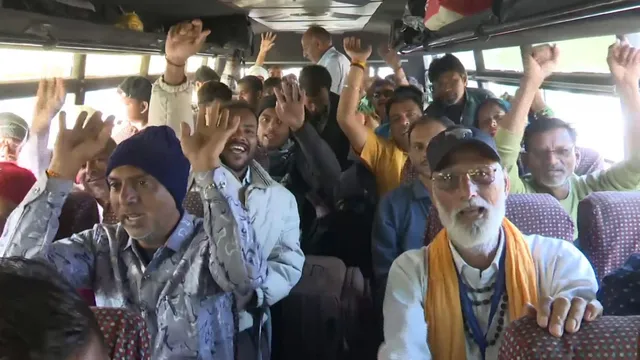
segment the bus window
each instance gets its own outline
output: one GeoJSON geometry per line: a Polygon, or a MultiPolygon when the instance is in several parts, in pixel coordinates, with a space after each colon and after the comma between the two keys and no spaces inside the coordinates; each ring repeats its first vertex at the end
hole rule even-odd
{"type": "Polygon", "coordinates": [[[393,69],[390,67],[379,67],[377,71],[377,76],[384,79],[386,77],[390,75],[393,75],[394,73],[393,69]]]}
{"type": "Polygon", "coordinates": [[[577,145],[593,149],[599,152],[605,159],[617,162],[624,159],[624,142],[622,141],[624,132],[624,122],[618,97],[611,96],[571,93],[566,91],[543,90],[545,102],[554,112],[556,117],[572,124],[577,131],[577,145]],[[580,103],[586,106],[575,106],[580,103]]]}
{"type": "Polygon", "coordinates": [[[110,88],[99,90],[86,92],[84,104],[102,112],[105,116],[114,115],[116,118],[116,122],[127,120],[126,111],[122,102],[121,97],[116,88],[110,88]]]}
{"type": "Polygon", "coordinates": [[[517,86],[506,85],[490,82],[488,82],[484,84],[484,88],[490,91],[496,96],[501,97],[506,93],[512,96],[514,96],[518,88],[517,86]]]}
{"type": "Polygon", "coordinates": [[[489,70],[512,71],[522,72],[523,70],[521,52],[519,47],[510,47],[506,48],[502,48],[487,50],[483,50],[483,53],[485,68],[489,70]]]}
{"type": "Polygon", "coordinates": [[[139,73],[142,59],[141,55],[103,54],[87,54],[86,58],[85,77],[97,77],[120,76],[134,75],[139,73]]]}
{"type": "Polygon", "coordinates": [[[163,74],[165,70],[166,66],[166,61],[164,57],[165,56],[157,55],[151,55],[150,60],[148,74],[153,75],[163,74]]]}
{"type": "Polygon", "coordinates": [[[2,65],[0,68],[0,78],[3,82],[14,81],[33,80],[45,77],[70,77],[73,64],[73,53],[66,52],[35,50],[7,49],[0,49],[0,59],[2,59],[2,65]]]}
{"type": "Polygon", "coordinates": [[[474,56],[473,51],[464,51],[466,52],[461,52],[453,53],[453,55],[457,57],[462,63],[467,71],[472,70],[476,70],[476,65],[474,56]]]}
{"type": "Polygon", "coordinates": [[[588,73],[610,73],[606,59],[606,55],[608,52],[608,47],[616,41],[615,35],[577,39],[557,42],[556,44],[560,50],[561,54],[556,72],[571,73],[583,72],[588,73]]]}

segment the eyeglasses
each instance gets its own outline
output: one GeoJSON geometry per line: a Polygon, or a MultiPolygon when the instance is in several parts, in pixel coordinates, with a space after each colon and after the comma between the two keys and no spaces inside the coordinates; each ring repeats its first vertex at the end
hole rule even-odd
{"type": "Polygon", "coordinates": [[[538,149],[533,150],[533,149],[527,151],[527,152],[537,158],[544,158],[551,154],[552,154],[560,158],[566,158],[570,156],[574,151],[574,147],[569,147],[567,148],[557,148],[552,150],[542,149],[538,150],[538,149]]]}
{"type": "Polygon", "coordinates": [[[383,90],[381,91],[376,91],[373,95],[373,96],[375,99],[379,99],[381,97],[390,98],[394,95],[394,91],[392,90],[383,90]]]}
{"type": "Polygon", "coordinates": [[[483,166],[461,172],[445,171],[432,173],[432,179],[435,186],[444,191],[452,191],[458,188],[461,182],[461,179],[467,177],[471,180],[471,182],[478,186],[488,186],[494,183],[498,166],[483,166]]]}

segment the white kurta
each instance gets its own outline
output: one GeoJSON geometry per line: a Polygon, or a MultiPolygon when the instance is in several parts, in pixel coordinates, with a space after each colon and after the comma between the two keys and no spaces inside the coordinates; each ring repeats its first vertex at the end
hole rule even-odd
{"type": "MultiPolygon", "coordinates": [[[[406,251],[394,261],[389,273],[384,303],[384,331],[385,341],[379,351],[379,360],[428,360],[432,358],[427,342],[427,329],[424,306],[428,283],[425,268],[427,260],[423,249],[406,251]]],[[[530,247],[537,276],[539,297],[550,296],[554,298],[563,296],[568,298],[581,297],[587,300],[594,300],[599,287],[592,267],[583,254],[571,242],[534,235],[523,237],[530,247]]],[[[481,271],[466,264],[456,250],[451,246],[455,266],[467,285],[475,289],[479,289],[493,285],[497,277],[498,264],[504,246],[501,242],[494,261],[488,269],[481,271]]],[[[482,330],[486,331],[490,309],[490,305],[473,306],[475,315],[482,330]]],[[[466,347],[467,359],[482,359],[479,348],[471,338],[467,337],[466,347]]],[[[486,354],[486,360],[497,359],[503,336],[502,333],[496,345],[488,348],[486,354]]],[[[492,339],[498,323],[493,320],[486,339],[492,339]]],[[[492,292],[474,295],[476,300],[491,298],[492,292]]],[[[504,318],[509,323],[508,311],[504,318]]],[[[444,311],[442,308],[434,311],[444,311]]]]}

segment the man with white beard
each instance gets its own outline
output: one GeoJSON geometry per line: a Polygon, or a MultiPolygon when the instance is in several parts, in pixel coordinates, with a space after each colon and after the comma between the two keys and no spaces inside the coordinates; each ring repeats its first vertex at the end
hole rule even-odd
{"type": "Polygon", "coordinates": [[[592,268],[586,258],[570,242],[534,235],[524,235],[505,218],[506,198],[510,186],[508,174],[502,167],[494,139],[479,129],[454,126],[437,135],[428,146],[427,157],[432,173],[432,196],[444,228],[429,246],[406,252],[397,258],[390,269],[384,304],[384,329],[385,341],[380,350],[378,359],[447,359],[496,359],[505,329],[510,322],[524,316],[537,316],[537,323],[555,336],[578,331],[583,321],[593,321],[602,314],[602,306],[596,299],[598,285],[592,268]]]}

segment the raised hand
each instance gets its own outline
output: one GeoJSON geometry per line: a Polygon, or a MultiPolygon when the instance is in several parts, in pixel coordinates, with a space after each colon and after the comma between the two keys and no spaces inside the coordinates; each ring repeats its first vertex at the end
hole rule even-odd
{"type": "Polygon", "coordinates": [[[65,102],[66,92],[63,79],[58,78],[51,79],[40,79],[36,97],[36,103],[34,111],[33,121],[31,127],[32,133],[39,133],[49,129],[51,122],[55,116],[62,108],[65,102]]]}
{"type": "Polygon", "coordinates": [[[640,80],[640,50],[630,46],[626,40],[624,41],[618,41],[609,47],[607,61],[612,75],[616,83],[619,84],[625,83],[637,87],[640,80]]]}
{"type": "Polygon", "coordinates": [[[524,57],[524,70],[525,78],[537,81],[541,84],[549,76],[555,71],[558,63],[560,52],[558,48],[554,45],[547,45],[534,46],[531,53],[524,57]]]}
{"type": "Polygon", "coordinates": [[[78,172],[85,163],[95,157],[99,152],[103,150],[109,139],[113,128],[114,116],[109,116],[103,123],[101,112],[96,112],[86,121],[88,116],[87,112],[82,112],[76,120],[75,125],[72,129],[67,129],[66,118],[66,112],[60,112],[59,117],[59,131],[53,151],[52,160],[48,170],[64,179],[74,180],[78,172]]]}
{"type": "Polygon", "coordinates": [[[366,62],[372,53],[372,49],[371,45],[366,46],[368,47],[363,47],[359,38],[353,37],[348,37],[343,40],[343,44],[345,51],[350,58],[354,62],[366,62]]]}
{"type": "Polygon", "coordinates": [[[262,33],[261,35],[261,39],[260,52],[266,53],[267,52],[271,50],[275,44],[275,40],[277,39],[277,35],[271,32],[266,32],[268,33],[262,33]]]}
{"type": "Polygon", "coordinates": [[[190,162],[194,171],[198,172],[209,171],[221,166],[220,157],[229,138],[237,131],[240,121],[240,117],[236,116],[230,119],[230,115],[228,110],[221,110],[221,104],[216,101],[212,107],[200,107],[198,114],[194,132],[191,135],[191,127],[186,123],[181,123],[181,145],[183,152],[190,162]]]}
{"type": "Polygon", "coordinates": [[[197,19],[186,22],[182,22],[171,27],[168,34],[165,46],[165,51],[166,57],[172,64],[181,66],[186,64],[188,58],[196,54],[202,47],[207,37],[212,32],[209,30],[203,30],[203,25],[201,20],[197,19]]]}
{"type": "Polygon", "coordinates": [[[289,126],[292,131],[298,131],[304,124],[305,117],[304,106],[306,96],[297,83],[287,82],[282,82],[282,89],[278,89],[276,88],[274,92],[277,99],[276,109],[276,113],[281,121],[289,126]]]}
{"type": "Polygon", "coordinates": [[[382,57],[386,64],[390,66],[394,69],[401,67],[401,59],[399,55],[398,55],[396,51],[390,48],[388,43],[382,43],[378,48],[378,54],[382,57]]]}

